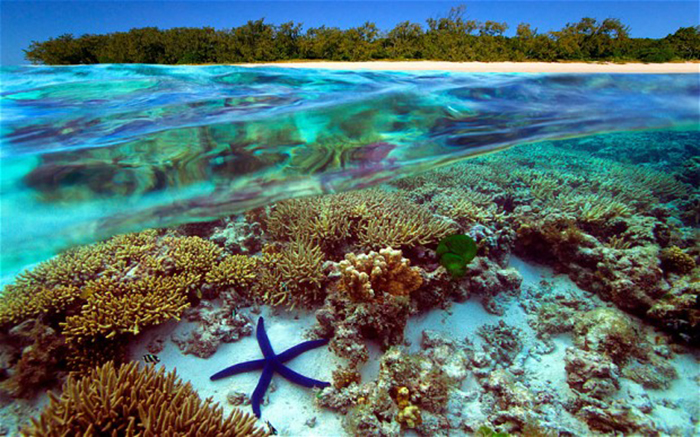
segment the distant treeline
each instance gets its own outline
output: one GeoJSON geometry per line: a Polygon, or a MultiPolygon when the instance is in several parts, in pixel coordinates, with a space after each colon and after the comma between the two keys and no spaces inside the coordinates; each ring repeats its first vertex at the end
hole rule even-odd
{"type": "Polygon", "coordinates": [[[304,59],[309,60],[362,61],[385,59],[464,61],[624,61],[659,62],[700,59],[700,26],[682,28],[662,39],[629,38],[629,28],[618,19],[609,18],[600,22],[592,18],[584,18],[557,31],[539,33],[528,24],[518,24],[515,37],[505,37],[508,24],[494,21],[478,22],[464,18],[464,7],[451,9],[447,17],[426,20],[427,28],[407,21],[400,23],[388,32],[380,31],[374,23],[368,22],[361,26],[344,30],[323,26],[302,31],[302,24],[290,22],[279,25],[266,24],[263,18],[229,30],[216,30],[212,28],[174,28],[166,30],[150,27],[101,35],[84,35],[77,38],[67,34],[41,42],[34,41],[25,52],[28,60],[34,63],[58,64],[130,63],[175,64],[260,62],[304,59]]]}

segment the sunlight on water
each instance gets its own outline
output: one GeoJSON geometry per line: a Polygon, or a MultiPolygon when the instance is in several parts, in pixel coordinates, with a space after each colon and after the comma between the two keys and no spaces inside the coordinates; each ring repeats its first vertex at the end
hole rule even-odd
{"type": "Polygon", "coordinates": [[[175,67],[140,65],[98,65],[67,67],[2,67],[2,90],[0,235],[3,273],[41,259],[74,244],[92,242],[120,233],[221,217],[287,198],[359,188],[519,144],[606,132],[666,128],[697,128],[700,115],[697,102],[699,91],[697,75],[521,74],[418,72],[413,73],[303,70],[274,68],[206,67],[175,67]]]}

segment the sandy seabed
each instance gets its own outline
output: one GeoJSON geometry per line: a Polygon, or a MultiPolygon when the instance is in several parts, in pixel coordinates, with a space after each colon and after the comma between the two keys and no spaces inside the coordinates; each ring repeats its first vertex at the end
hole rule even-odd
{"type": "Polygon", "coordinates": [[[700,63],[658,63],[654,64],[634,63],[619,64],[615,63],[558,63],[536,62],[495,62],[491,63],[479,62],[410,61],[398,61],[394,62],[382,61],[360,62],[341,62],[322,61],[316,62],[259,63],[249,64],[234,64],[239,66],[252,67],[271,67],[346,70],[410,71],[430,71],[477,72],[512,73],[639,73],[675,73],[700,74],[700,63]]]}

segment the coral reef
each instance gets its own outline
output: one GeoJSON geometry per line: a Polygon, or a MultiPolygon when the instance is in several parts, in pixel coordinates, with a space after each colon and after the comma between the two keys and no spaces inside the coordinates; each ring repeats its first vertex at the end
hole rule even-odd
{"type": "Polygon", "coordinates": [[[496,325],[484,325],[479,328],[477,332],[484,340],[488,344],[487,348],[493,359],[500,363],[509,364],[513,362],[518,353],[522,350],[523,346],[522,340],[520,339],[521,331],[517,328],[508,325],[502,320],[496,325]]]}
{"type": "Polygon", "coordinates": [[[662,267],[667,271],[680,273],[682,274],[689,273],[696,267],[696,263],[692,256],[689,255],[684,252],[677,246],[673,246],[665,248],[661,251],[660,256],[662,267]]]}
{"type": "Polygon", "coordinates": [[[233,310],[227,306],[217,307],[203,300],[197,307],[187,309],[183,314],[183,318],[188,321],[197,323],[196,327],[186,333],[175,334],[171,335],[172,340],[184,354],[191,354],[201,358],[208,358],[216,352],[221,343],[229,343],[237,341],[242,337],[251,335],[253,331],[253,324],[250,318],[241,312],[233,310]]]}
{"type": "Polygon", "coordinates": [[[198,237],[185,237],[174,235],[162,235],[155,231],[145,231],[140,233],[117,236],[102,243],[72,249],[20,275],[14,283],[7,286],[0,298],[0,326],[9,329],[33,318],[55,332],[53,344],[65,343],[65,347],[49,348],[54,354],[32,352],[16,362],[25,369],[16,374],[44,373],[60,375],[60,370],[84,371],[109,360],[121,361],[126,340],[148,328],[173,319],[179,319],[184,310],[199,299],[204,279],[213,267],[217,266],[222,253],[219,247],[198,237]]]}
{"type": "Polygon", "coordinates": [[[66,354],[65,340],[52,328],[41,323],[35,319],[29,319],[14,327],[7,333],[7,337],[3,343],[9,347],[5,351],[9,356],[5,356],[4,370],[5,374],[0,383],[0,389],[14,398],[27,398],[36,392],[42,390],[53,384],[65,366],[62,366],[62,359],[66,354]]]}
{"type": "Polygon", "coordinates": [[[422,354],[408,354],[400,348],[395,347],[388,350],[381,360],[379,374],[376,381],[359,385],[353,384],[346,388],[331,387],[322,391],[317,402],[322,406],[347,413],[343,424],[348,432],[354,435],[364,435],[369,432],[379,435],[400,435],[402,429],[414,429],[421,435],[432,435],[445,423],[441,415],[445,410],[450,391],[456,382],[447,375],[440,366],[422,354]]]}
{"type": "Polygon", "coordinates": [[[644,349],[645,343],[640,333],[636,330],[628,316],[618,310],[609,308],[597,308],[577,316],[574,328],[574,344],[580,349],[599,353],[607,357],[618,365],[625,364],[631,357],[646,354],[644,349]]]}
{"type": "Polygon", "coordinates": [[[275,204],[264,225],[274,238],[286,240],[303,235],[320,244],[328,252],[334,249],[343,249],[343,244],[354,243],[365,249],[379,249],[389,246],[400,249],[436,243],[456,230],[452,223],[434,216],[431,212],[397,192],[389,192],[376,188],[312,198],[287,200],[275,204]]]}
{"type": "Polygon", "coordinates": [[[127,435],[137,434],[179,436],[191,435],[254,436],[266,436],[268,432],[255,426],[255,418],[236,409],[228,417],[224,416],[220,407],[209,399],[202,401],[188,383],[184,385],[174,372],[166,374],[163,368],[157,371],[152,365],[141,369],[137,363],[126,364],[120,367],[108,362],[81,379],[69,377],[60,396],[51,394],[51,403],[31,425],[22,430],[22,434],[28,436],[90,435],[98,431],[108,435],[120,433],[127,435]]]}
{"type": "Polygon", "coordinates": [[[399,344],[403,341],[403,331],[411,310],[410,295],[423,283],[419,268],[410,267],[409,261],[402,257],[401,251],[387,248],[377,252],[372,251],[368,254],[355,255],[350,253],[337,266],[337,285],[331,289],[324,305],[317,313],[318,323],[317,334],[326,338],[331,338],[331,348],[337,355],[349,359],[353,368],[368,359],[367,347],[363,344],[363,339],[376,339],[384,347],[399,344]]]}
{"type": "Polygon", "coordinates": [[[604,398],[613,395],[620,387],[619,380],[620,374],[618,366],[613,363],[611,359],[603,355],[572,348],[567,348],[565,360],[566,364],[567,377],[567,381],[570,387],[578,392],[583,393],[598,399],[604,398]]]}

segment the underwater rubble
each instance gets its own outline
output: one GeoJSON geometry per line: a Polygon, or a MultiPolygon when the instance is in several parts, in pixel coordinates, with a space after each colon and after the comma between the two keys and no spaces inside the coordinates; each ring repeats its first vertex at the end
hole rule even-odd
{"type": "MultiPolygon", "coordinates": [[[[332,414],[347,435],[403,436],[409,430],[423,436],[476,435],[574,436],[603,434],[692,435],[700,422],[698,347],[700,343],[700,196],[695,175],[698,132],[635,132],[527,145],[363,190],[284,201],[225,219],[118,236],[93,245],[74,248],[19,275],[0,295],[0,401],[4,434],[49,435],[64,431],[85,432],[88,412],[114,387],[113,378],[167,385],[159,399],[144,398],[138,387],[122,398],[136,408],[120,427],[149,429],[158,410],[173,420],[168,432],[188,432],[177,420],[221,431],[222,435],[267,434],[272,431],[246,414],[251,394],[233,385],[208,393],[193,375],[204,370],[177,366],[177,375],[138,361],[133,344],[143,344],[146,352],[157,355],[174,343],[178,355],[210,361],[223,349],[234,351],[254,333],[254,322],[262,312],[271,327],[287,313],[304,320],[309,329],[284,335],[329,340],[324,361],[332,386],[304,393],[316,413],[303,418],[269,418],[284,435],[323,427],[320,411],[332,414]],[[468,235],[478,249],[460,277],[448,272],[436,251],[439,243],[454,234],[468,235]],[[173,399],[186,399],[192,417],[177,416],[173,399]],[[669,151],[663,164],[657,164],[654,145],[663,141],[669,151]],[[201,402],[198,391],[214,396],[201,402]],[[59,417],[77,415],[70,424],[59,417]]],[[[262,404],[280,402],[273,385],[262,404]]],[[[104,406],[98,414],[112,415],[104,406]]]]}

